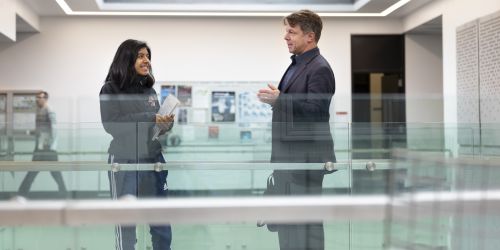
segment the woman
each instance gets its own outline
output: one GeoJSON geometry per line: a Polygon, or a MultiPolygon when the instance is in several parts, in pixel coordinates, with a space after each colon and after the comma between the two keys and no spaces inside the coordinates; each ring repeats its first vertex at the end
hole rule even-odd
{"type": "MultiPolygon", "coordinates": [[[[164,162],[161,145],[157,140],[153,140],[153,126],[158,125],[163,133],[173,128],[174,116],[161,116],[157,114],[159,107],[156,91],[152,88],[155,81],[151,71],[151,50],[145,42],[130,39],[125,41],[119,46],[109,70],[105,83],[100,92],[100,100],[101,118],[105,130],[113,137],[108,150],[109,155],[108,163],[120,163],[127,164],[164,162]]],[[[167,197],[167,171],[158,172],[152,171],[129,171],[109,172],[111,194],[114,200],[124,195],[132,195],[138,197],[167,197]]],[[[150,231],[154,250],[169,250],[171,241],[171,229],[169,225],[150,225],[150,231]]],[[[135,226],[116,226],[116,238],[117,249],[133,250],[136,242],[135,226]]]]}

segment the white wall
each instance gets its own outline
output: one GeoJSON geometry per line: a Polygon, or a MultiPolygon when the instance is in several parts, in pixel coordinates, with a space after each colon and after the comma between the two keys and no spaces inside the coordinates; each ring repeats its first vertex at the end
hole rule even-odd
{"type": "Polygon", "coordinates": [[[479,1],[461,0],[434,0],[434,1],[406,17],[404,21],[404,29],[407,31],[428,21],[442,15],[443,25],[443,78],[444,100],[444,122],[450,124],[456,124],[457,120],[457,102],[456,95],[457,91],[456,70],[456,29],[461,25],[475,19],[495,12],[500,10],[500,1],[496,0],[483,0],[479,1]]]}
{"type": "Polygon", "coordinates": [[[441,35],[419,35],[407,34],[405,37],[405,62],[406,84],[406,121],[409,123],[423,123],[434,122],[443,123],[443,103],[442,99],[443,91],[443,72],[442,49],[442,39],[441,35]]]}
{"type": "MultiPolygon", "coordinates": [[[[151,47],[153,68],[157,81],[278,81],[289,63],[289,55],[283,39],[284,33],[281,18],[191,18],[101,17],[49,17],[41,19],[40,25],[41,33],[32,35],[21,35],[17,43],[0,46],[0,89],[46,89],[51,95],[51,102],[61,122],[100,122],[99,114],[98,93],[118,45],[128,37],[147,41],[151,47]]],[[[351,34],[402,34],[403,26],[400,20],[370,18],[366,19],[354,18],[325,18],[322,36],[319,45],[322,53],[332,65],[336,77],[337,89],[334,99],[335,111],[347,111],[351,115],[351,79],[350,38],[351,34]]]]}
{"type": "Polygon", "coordinates": [[[443,71],[442,48],[442,39],[441,35],[427,35],[407,34],[405,37],[405,62],[406,84],[406,119],[408,123],[407,128],[407,142],[408,147],[413,149],[434,150],[442,150],[444,146],[443,130],[441,124],[443,121],[443,71]]]}
{"type": "Polygon", "coordinates": [[[496,0],[483,0],[479,1],[461,0],[434,0],[434,1],[409,15],[404,20],[404,30],[408,31],[422,24],[439,16],[442,16],[443,24],[442,30],[443,42],[443,98],[444,122],[447,129],[445,129],[446,147],[456,153],[458,152],[457,133],[457,99],[456,44],[456,31],[458,27],[468,22],[500,10],[500,1],[496,0]]]}

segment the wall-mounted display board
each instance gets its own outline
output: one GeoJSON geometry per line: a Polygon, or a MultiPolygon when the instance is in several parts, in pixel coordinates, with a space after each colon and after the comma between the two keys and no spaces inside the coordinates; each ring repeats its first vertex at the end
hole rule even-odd
{"type": "Polygon", "coordinates": [[[257,95],[258,90],[262,88],[267,88],[268,83],[274,82],[206,82],[184,81],[180,82],[166,81],[159,81],[155,86],[160,96],[161,102],[169,94],[173,94],[180,100],[181,104],[176,114],[178,124],[203,123],[230,123],[235,122],[244,127],[251,124],[255,125],[271,123],[272,113],[271,107],[268,104],[262,103],[258,100],[257,95]]]}
{"type": "Polygon", "coordinates": [[[161,85],[160,94],[160,102],[163,103],[163,102],[168,95],[171,94],[175,96],[177,96],[176,91],[176,87],[173,85],[161,85]]]}
{"type": "Polygon", "coordinates": [[[272,117],[272,110],[270,105],[263,103],[259,101],[256,94],[252,92],[248,91],[244,91],[239,93],[238,97],[238,103],[239,123],[263,123],[270,122],[272,117]]]}
{"type": "Polygon", "coordinates": [[[0,149],[1,153],[0,156],[1,160],[14,160],[14,143],[18,140],[33,140],[34,142],[33,130],[35,130],[36,108],[36,94],[40,91],[36,90],[10,90],[8,91],[0,91],[0,132],[2,135],[2,139],[0,149]]]}
{"type": "Polygon", "coordinates": [[[212,104],[212,111],[211,122],[235,122],[236,118],[236,112],[235,91],[213,91],[211,96],[212,104]]]}
{"type": "Polygon", "coordinates": [[[31,94],[14,94],[13,97],[12,107],[13,111],[13,118],[12,120],[14,131],[26,131],[35,130],[36,108],[36,92],[31,94]]]}
{"type": "Polygon", "coordinates": [[[181,106],[188,107],[190,107],[192,104],[192,86],[183,85],[179,85],[177,91],[177,97],[181,103],[181,106]]]}

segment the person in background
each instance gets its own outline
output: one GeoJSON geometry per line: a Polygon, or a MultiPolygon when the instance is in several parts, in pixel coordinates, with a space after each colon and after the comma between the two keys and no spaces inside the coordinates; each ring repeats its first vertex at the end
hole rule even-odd
{"type": "MultiPolygon", "coordinates": [[[[292,62],[281,79],[278,87],[269,84],[267,88],[259,90],[258,95],[259,100],[272,106],[273,113],[272,120],[272,149],[271,162],[278,163],[316,163],[335,162],[334,148],[329,123],[330,116],[329,111],[331,100],[335,92],[335,80],[333,72],[329,64],[321,54],[317,45],[321,35],[322,27],[321,18],[314,12],[307,10],[302,10],[289,15],[284,18],[285,33],[284,37],[290,53],[292,62]]],[[[268,181],[268,188],[265,194],[276,195],[320,195],[322,191],[322,186],[324,174],[331,173],[324,170],[274,170],[268,181]]],[[[322,222],[308,224],[267,224],[269,231],[278,231],[280,250],[324,250],[324,231],[322,222]]]]}
{"type": "MultiPolygon", "coordinates": [[[[112,139],[108,151],[109,155],[108,163],[134,164],[154,163],[165,163],[160,142],[153,138],[153,126],[158,125],[161,129],[161,135],[173,127],[174,115],[161,116],[157,114],[160,107],[156,93],[153,87],[155,80],[152,73],[151,60],[151,49],[146,43],[138,40],[129,39],[121,43],[117,50],[100,93],[100,104],[101,118],[105,131],[111,135],[112,139]]],[[[154,171],[151,164],[151,170],[109,172],[111,196],[114,200],[125,195],[131,195],[137,197],[151,197],[166,198],[168,193],[167,179],[168,171],[154,171]]],[[[156,225],[150,225],[151,240],[154,250],[170,250],[172,234],[170,225],[156,225]]],[[[116,225],[116,248],[120,250],[135,250],[136,238],[136,227],[116,225]]]]}
{"type": "MultiPolygon", "coordinates": [[[[47,92],[41,91],[36,94],[36,103],[37,107],[35,125],[35,148],[33,154],[32,161],[58,161],[58,155],[56,149],[56,133],[55,129],[56,119],[56,114],[48,107],[48,100],[49,96],[47,92]]],[[[27,196],[30,190],[35,178],[39,172],[37,171],[29,171],[19,187],[18,194],[22,196],[27,196]]],[[[57,171],[52,171],[50,172],[58,187],[59,192],[63,195],[67,192],[61,172],[57,171]]]]}

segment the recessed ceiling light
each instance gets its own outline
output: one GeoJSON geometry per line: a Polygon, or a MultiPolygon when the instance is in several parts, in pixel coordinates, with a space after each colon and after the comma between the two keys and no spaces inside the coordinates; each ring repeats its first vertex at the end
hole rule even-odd
{"type": "MultiPolygon", "coordinates": [[[[55,0],[58,4],[67,15],[84,16],[229,16],[252,16],[256,17],[260,16],[275,17],[282,17],[290,13],[288,12],[216,12],[208,11],[204,12],[196,11],[198,12],[176,11],[125,11],[73,11],[69,5],[67,4],[65,0],[55,0]]],[[[357,13],[335,12],[318,12],[317,14],[324,17],[384,17],[411,1],[412,0],[401,0],[379,13],[357,13]]]]}

